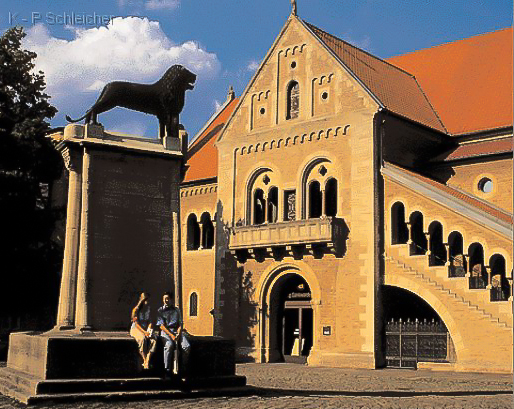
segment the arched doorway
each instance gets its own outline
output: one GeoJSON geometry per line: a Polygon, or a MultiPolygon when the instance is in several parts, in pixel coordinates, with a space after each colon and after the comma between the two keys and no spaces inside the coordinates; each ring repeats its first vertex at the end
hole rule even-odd
{"type": "Polygon", "coordinates": [[[297,274],[291,273],[280,277],[274,284],[270,294],[269,349],[280,352],[269,356],[271,361],[298,363],[306,363],[313,344],[313,312],[311,304],[311,290],[304,278],[297,274]]]}
{"type": "Polygon", "coordinates": [[[453,361],[455,356],[454,347],[448,330],[445,324],[438,314],[427,302],[417,295],[399,287],[384,285],[382,289],[382,299],[385,334],[385,340],[384,344],[386,361],[386,366],[396,368],[416,368],[418,362],[446,362],[453,361]]]}

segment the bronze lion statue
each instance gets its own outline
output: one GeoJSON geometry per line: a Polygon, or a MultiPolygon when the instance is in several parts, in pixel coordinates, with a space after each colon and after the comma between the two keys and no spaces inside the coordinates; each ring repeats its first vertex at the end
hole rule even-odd
{"type": "Polygon", "coordinates": [[[66,115],[66,121],[71,122],[77,122],[85,118],[85,124],[93,123],[97,124],[97,115],[118,106],[157,116],[159,123],[159,136],[162,138],[166,136],[178,136],[179,122],[179,115],[184,106],[186,90],[193,90],[196,79],[196,75],[180,65],[172,65],[165,73],[160,80],[152,84],[144,84],[116,81],[108,83],[103,89],[97,101],[82,117],[75,120],[66,115]]]}

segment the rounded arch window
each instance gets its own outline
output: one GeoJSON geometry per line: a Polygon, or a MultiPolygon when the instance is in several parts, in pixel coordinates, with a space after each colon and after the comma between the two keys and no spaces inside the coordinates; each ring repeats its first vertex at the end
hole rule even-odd
{"type": "Polygon", "coordinates": [[[188,216],[187,223],[187,250],[198,250],[200,246],[200,228],[197,219],[196,215],[192,213],[188,216]]]}
{"type": "Polygon", "coordinates": [[[328,98],[328,92],[324,91],[321,95],[321,97],[323,100],[327,100],[328,98]]]}
{"type": "Polygon", "coordinates": [[[298,82],[293,80],[289,84],[287,90],[287,110],[286,119],[293,119],[298,117],[299,115],[300,91],[298,82]]]}
{"type": "Polygon", "coordinates": [[[296,68],[297,64],[296,61],[292,61],[290,65],[292,69],[296,68]]]}
{"type": "Polygon", "coordinates": [[[194,293],[191,293],[189,303],[189,316],[194,317],[198,316],[198,296],[196,292],[192,292],[194,293]]]}
{"type": "Polygon", "coordinates": [[[486,177],[485,177],[481,179],[478,184],[478,188],[481,192],[486,193],[491,193],[493,189],[493,184],[492,180],[486,177]]]}

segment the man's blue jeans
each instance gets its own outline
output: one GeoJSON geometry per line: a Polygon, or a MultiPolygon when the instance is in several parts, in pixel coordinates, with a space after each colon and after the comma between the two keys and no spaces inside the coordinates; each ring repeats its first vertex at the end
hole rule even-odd
{"type": "Polygon", "coordinates": [[[172,362],[173,356],[174,351],[176,347],[176,342],[169,337],[170,336],[162,331],[161,333],[161,337],[164,344],[164,366],[166,371],[171,371],[173,368],[172,362]]]}

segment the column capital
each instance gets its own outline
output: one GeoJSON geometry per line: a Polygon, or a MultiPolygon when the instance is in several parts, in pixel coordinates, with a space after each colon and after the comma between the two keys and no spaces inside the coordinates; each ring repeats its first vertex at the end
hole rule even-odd
{"type": "Polygon", "coordinates": [[[81,160],[81,155],[75,149],[71,149],[69,145],[65,144],[60,144],[55,147],[61,154],[63,158],[64,164],[67,170],[71,172],[72,171],[76,172],[81,170],[82,165],[81,160]]]}

